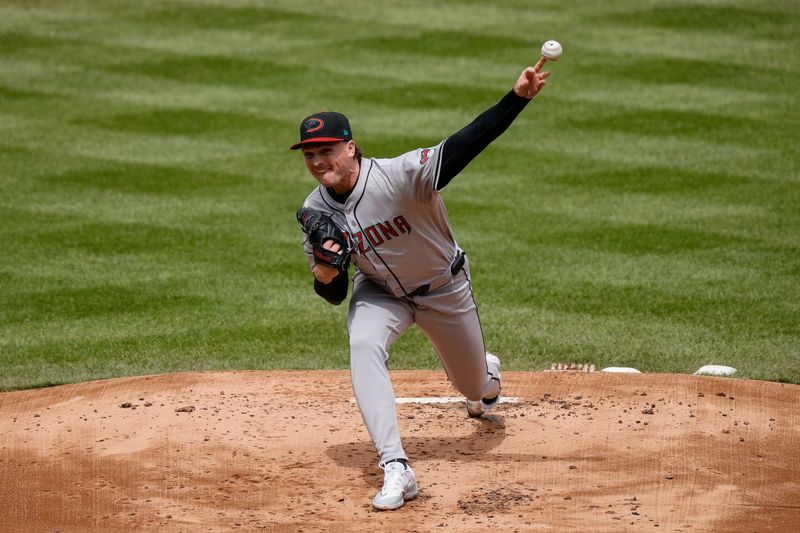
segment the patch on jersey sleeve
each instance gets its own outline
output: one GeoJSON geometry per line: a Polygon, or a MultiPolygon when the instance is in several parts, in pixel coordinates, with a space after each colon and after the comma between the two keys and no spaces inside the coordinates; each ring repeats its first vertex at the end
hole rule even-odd
{"type": "Polygon", "coordinates": [[[436,151],[436,148],[425,148],[423,149],[419,149],[420,155],[420,164],[425,164],[431,159],[432,159],[436,151]]]}

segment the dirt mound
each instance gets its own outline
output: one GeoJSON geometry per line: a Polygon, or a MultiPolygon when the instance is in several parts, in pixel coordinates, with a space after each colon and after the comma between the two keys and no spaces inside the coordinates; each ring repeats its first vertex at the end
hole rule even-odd
{"type": "MultiPolygon", "coordinates": [[[[120,379],[0,394],[0,522],[2,531],[217,531],[222,530],[317,531],[644,531],[800,531],[800,414],[800,386],[743,380],[679,375],[531,372],[505,372],[504,394],[519,401],[499,406],[491,419],[469,419],[462,404],[399,404],[398,414],[405,445],[420,483],[420,497],[395,512],[374,512],[369,504],[382,479],[376,456],[352,398],[348,372],[266,372],[194,373],[120,379]]],[[[401,397],[448,397],[456,394],[440,372],[393,372],[395,391],[401,397]]]]}

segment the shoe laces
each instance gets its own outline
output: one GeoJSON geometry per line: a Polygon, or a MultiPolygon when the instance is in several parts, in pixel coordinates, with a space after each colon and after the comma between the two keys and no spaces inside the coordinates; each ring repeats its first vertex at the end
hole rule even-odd
{"type": "Polygon", "coordinates": [[[393,461],[389,463],[380,463],[379,465],[384,471],[384,483],[381,492],[384,493],[395,490],[403,490],[404,481],[403,480],[406,469],[405,465],[399,462],[393,461]]]}

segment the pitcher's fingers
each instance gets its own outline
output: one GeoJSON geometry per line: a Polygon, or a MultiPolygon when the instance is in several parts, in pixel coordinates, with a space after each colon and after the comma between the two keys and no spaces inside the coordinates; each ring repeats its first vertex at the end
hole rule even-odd
{"type": "Polygon", "coordinates": [[[535,67],[531,66],[530,66],[525,69],[524,74],[527,79],[530,80],[534,79],[538,72],[537,71],[535,67]]]}
{"type": "Polygon", "coordinates": [[[538,73],[543,67],[547,60],[545,57],[541,57],[539,61],[534,65],[533,70],[538,73]]]}
{"type": "Polygon", "coordinates": [[[334,252],[338,252],[341,250],[341,246],[333,240],[331,239],[327,239],[322,245],[323,248],[334,252]]]}

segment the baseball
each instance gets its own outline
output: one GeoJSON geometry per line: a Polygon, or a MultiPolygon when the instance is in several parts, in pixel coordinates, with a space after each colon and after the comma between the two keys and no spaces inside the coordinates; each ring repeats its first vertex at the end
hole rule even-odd
{"type": "Polygon", "coordinates": [[[548,60],[557,61],[561,57],[563,50],[562,45],[558,41],[550,40],[545,42],[542,46],[541,51],[541,55],[548,60]]]}

